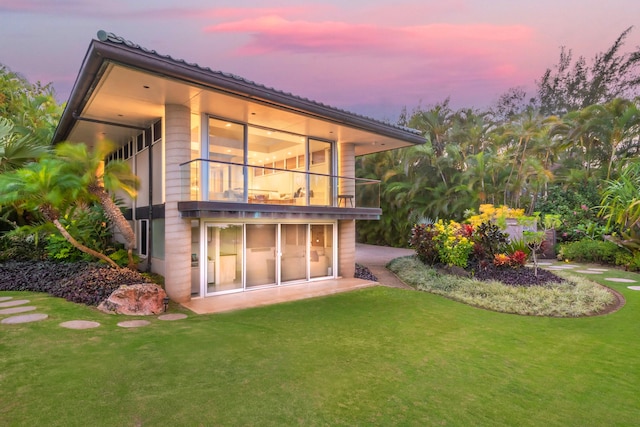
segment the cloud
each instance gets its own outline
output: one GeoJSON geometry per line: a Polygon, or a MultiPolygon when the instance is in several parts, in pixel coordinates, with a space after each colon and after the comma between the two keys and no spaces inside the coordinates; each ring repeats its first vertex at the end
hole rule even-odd
{"type": "Polygon", "coordinates": [[[251,36],[250,41],[239,49],[237,53],[246,55],[261,54],[274,52],[307,53],[369,54],[402,55],[461,52],[478,53],[503,50],[504,46],[495,48],[496,44],[514,46],[527,43],[531,40],[533,31],[528,27],[516,25],[501,26],[485,24],[459,25],[453,24],[433,24],[420,26],[398,27],[388,27],[369,24],[355,24],[337,21],[316,22],[300,20],[290,20],[277,15],[269,15],[216,24],[207,27],[203,30],[208,33],[224,33],[247,34],[251,36]]]}
{"type": "MultiPolygon", "coordinates": [[[[206,27],[204,32],[213,35],[235,35],[242,43],[229,48],[236,58],[249,58],[254,68],[258,63],[262,80],[266,78],[267,84],[337,105],[347,105],[356,99],[362,103],[382,103],[406,104],[407,100],[435,102],[457,93],[463,103],[469,100],[476,105],[490,102],[508,88],[530,83],[534,77],[527,60],[536,49],[536,33],[529,26],[511,25],[435,23],[426,25],[398,25],[328,20],[316,21],[273,14],[228,20],[206,27]],[[347,87],[339,82],[349,82],[347,87]]],[[[367,19],[376,19],[368,14],[367,19]]]]}

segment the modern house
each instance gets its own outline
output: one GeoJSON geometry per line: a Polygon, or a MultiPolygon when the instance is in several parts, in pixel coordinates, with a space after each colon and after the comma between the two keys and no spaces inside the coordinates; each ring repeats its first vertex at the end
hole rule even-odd
{"type": "Polygon", "coordinates": [[[168,296],[179,303],[193,298],[342,277],[353,277],[355,269],[355,219],[376,219],[381,215],[378,181],[354,178],[356,156],[423,143],[419,131],[384,123],[273,89],[238,77],[159,54],[102,30],[90,44],[53,141],[94,142],[103,138],[116,142],[119,148],[105,160],[121,159],[127,161],[142,183],[136,200],[124,199],[138,239],[137,250],[145,268],[163,275],[168,296]]]}

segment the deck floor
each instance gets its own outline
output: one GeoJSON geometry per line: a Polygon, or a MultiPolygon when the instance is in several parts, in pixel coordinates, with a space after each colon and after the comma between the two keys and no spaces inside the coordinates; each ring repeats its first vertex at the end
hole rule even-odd
{"type": "Polygon", "coordinates": [[[236,310],[310,298],[335,294],[373,286],[379,283],[370,281],[353,278],[341,278],[339,279],[323,280],[299,284],[285,285],[274,287],[220,295],[203,298],[195,298],[188,302],[181,304],[185,307],[198,314],[206,314],[226,312],[236,310]]]}

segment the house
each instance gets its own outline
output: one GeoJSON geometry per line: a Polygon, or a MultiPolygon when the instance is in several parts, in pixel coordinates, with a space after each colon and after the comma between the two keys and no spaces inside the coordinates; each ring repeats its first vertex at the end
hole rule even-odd
{"type": "Polygon", "coordinates": [[[104,137],[117,143],[119,148],[105,160],[121,159],[127,161],[142,183],[136,200],[124,199],[138,240],[137,251],[143,262],[141,267],[163,275],[168,295],[178,302],[225,293],[342,277],[353,277],[355,269],[355,219],[380,219],[379,181],[354,178],[356,156],[423,143],[423,139],[418,131],[377,121],[251,82],[240,77],[205,68],[149,50],[102,30],[90,44],[54,138],[54,143],[67,140],[89,144],[104,137]]]}

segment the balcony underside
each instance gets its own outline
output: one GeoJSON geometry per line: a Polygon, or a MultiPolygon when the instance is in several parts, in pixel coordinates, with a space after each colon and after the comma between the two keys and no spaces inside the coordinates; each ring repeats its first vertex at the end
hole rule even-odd
{"type": "Polygon", "coordinates": [[[382,213],[381,208],[363,208],[315,206],[305,206],[268,204],[238,203],[203,201],[184,201],[178,203],[178,208],[183,218],[206,218],[271,219],[298,219],[353,220],[379,220],[382,213]]]}

